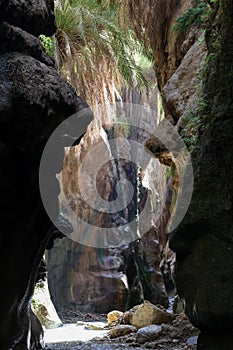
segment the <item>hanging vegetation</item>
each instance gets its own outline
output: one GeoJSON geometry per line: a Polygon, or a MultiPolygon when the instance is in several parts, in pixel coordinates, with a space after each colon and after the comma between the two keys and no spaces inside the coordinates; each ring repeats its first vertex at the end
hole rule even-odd
{"type": "MultiPolygon", "coordinates": [[[[123,29],[119,26],[118,19],[119,2],[110,0],[103,1],[95,0],[57,0],[55,3],[55,14],[58,28],[55,35],[54,46],[54,55],[58,70],[76,90],[81,97],[89,102],[91,106],[101,103],[106,105],[115,102],[116,98],[120,98],[119,91],[123,84],[133,85],[135,81],[139,88],[148,84],[139,65],[135,64],[134,53],[142,51],[142,47],[137,40],[132,30],[128,28],[123,29]]],[[[43,37],[42,41],[48,48],[48,40],[43,37]]],[[[53,51],[49,45],[49,54],[53,51]]]]}

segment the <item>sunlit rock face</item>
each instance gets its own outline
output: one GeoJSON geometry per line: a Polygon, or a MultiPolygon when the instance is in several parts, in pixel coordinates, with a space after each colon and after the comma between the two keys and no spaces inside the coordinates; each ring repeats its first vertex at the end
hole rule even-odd
{"type": "Polygon", "coordinates": [[[183,58],[178,68],[177,69],[164,86],[162,92],[167,113],[167,118],[174,119],[180,127],[185,122],[182,120],[198,107],[202,91],[202,79],[201,79],[203,72],[204,61],[206,57],[207,51],[206,45],[197,40],[190,48],[183,58]]]}
{"type": "MultiPolygon", "coordinates": [[[[74,214],[72,224],[77,230],[78,234],[75,240],[64,239],[55,243],[54,247],[48,254],[48,276],[50,289],[53,301],[62,318],[66,309],[105,313],[115,309],[123,311],[147,299],[154,303],[159,303],[167,306],[168,300],[161,268],[161,258],[163,250],[168,242],[165,228],[170,215],[169,208],[171,197],[171,188],[167,190],[167,202],[160,216],[151,206],[155,205],[159,195],[163,197],[166,192],[165,167],[161,170],[161,164],[155,159],[152,165],[140,150],[136,156],[129,140],[134,140],[141,144],[144,153],[144,144],[154,127],[156,121],[147,114],[141,114],[141,128],[134,126],[127,130],[116,125],[110,129],[100,126],[96,119],[89,127],[86,134],[78,146],[67,148],[62,171],[59,177],[61,192],[60,197],[61,209],[67,200],[74,214]],[[135,190],[129,204],[123,206],[123,210],[111,214],[102,212],[97,209],[102,207],[102,199],[111,203],[117,196],[117,183],[119,179],[129,180],[135,190]],[[97,176],[90,181],[91,174],[87,170],[82,180],[79,172],[92,149],[96,149],[95,157],[90,164],[94,169],[99,161],[105,158],[112,159],[114,152],[114,145],[111,141],[116,137],[125,137],[124,150],[127,160],[116,157],[100,167],[97,176]],[[130,222],[143,210],[144,202],[150,198],[150,209],[146,221],[151,224],[147,232],[143,232],[142,238],[138,234],[136,226],[134,232],[129,228],[122,228],[123,224],[130,222]],[[104,237],[100,235],[98,240],[104,244],[97,247],[91,247],[96,244],[95,237],[96,227],[102,228],[107,227],[111,228],[111,234],[106,233],[104,237]],[[144,168],[139,170],[136,163],[127,159],[144,158],[144,168]],[[85,201],[81,192],[84,188],[84,194],[93,199],[94,209],[85,201]],[[93,193],[94,181],[100,197],[93,193]],[[80,217],[83,222],[74,223],[80,217]],[[99,144],[103,150],[98,151],[99,144]]],[[[137,93],[128,96],[132,103],[136,102],[137,93]]],[[[127,204],[126,194],[121,191],[122,201],[127,204]]],[[[141,222],[139,218],[139,227],[141,222]]]]}
{"type": "MultiPolygon", "coordinates": [[[[53,1],[0,1],[0,10],[1,26],[0,69],[0,158],[1,162],[0,171],[0,208],[1,212],[0,223],[1,280],[0,305],[0,346],[1,350],[15,349],[28,350],[28,336],[30,324],[29,319],[29,303],[33,290],[38,267],[43,254],[52,224],[48,218],[41,201],[39,190],[39,165],[43,149],[49,136],[57,125],[68,116],[82,109],[87,106],[76,95],[74,90],[59,76],[53,67],[53,63],[43,50],[38,39],[25,31],[30,28],[30,32],[37,35],[43,33],[50,35],[55,31],[54,17],[52,9],[53,1]]],[[[53,181],[55,194],[59,192],[59,186],[53,181]]],[[[54,204],[54,214],[58,213],[58,205],[54,204]]],[[[61,169],[54,169],[54,178],[56,173],[61,169]]]]}

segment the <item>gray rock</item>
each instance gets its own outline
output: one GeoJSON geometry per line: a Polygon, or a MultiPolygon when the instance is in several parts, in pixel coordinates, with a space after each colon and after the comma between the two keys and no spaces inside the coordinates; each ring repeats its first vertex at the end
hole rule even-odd
{"type": "MultiPolygon", "coordinates": [[[[36,35],[43,33],[49,35],[53,34],[55,30],[54,18],[52,8],[53,1],[31,0],[0,0],[0,39],[1,43],[0,54],[0,158],[1,162],[0,173],[0,204],[1,214],[4,218],[0,224],[1,237],[0,242],[1,257],[4,268],[1,272],[1,278],[8,282],[1,286],[1,292],[4,297],[0,299],[0,326],[1,332],[0,349],[26,349],[31,321],[35,322],[31,333],[32,342],[38,346],[43,343],[43,336],[38,320],[29,313],[29,304],[32,296],[39,265],[44,253],[48,240],[52,238],[52,224],[42,204],[39,188],[39,167],[43,150],[46,143],[53,130],[63,121],[71,115],[88,107],[76,94],[74,90],[53,68],[53,63],[43,50],[37,38],[24,31],[27,30],[36,35]]],[[[59,209],[57,197],[59,193],[58,185],[54,180],[56,173],[60,171],[64,153],[64,147],[58,150],[61,161],[60,166],[54,167],[54,172],[48,180],[48,186],[53,188],[56,199],[52,206],[54,217],[58,217],[59,209]]]]}
{"type": "Polygon", "coordinates": [[[142,343],[143,343],[157,339],[157,338],[159,334],[162,330],[162,327],[157,325],[149,325],[151,326],[144,327],[138,330],[137,335],[136,333],[136,338],[137,342],[142,343]]]}
{"type": "Polygon", "coordinates": [[[23,30],[21,28],[15,27],[6,22],[0,23],[0,40],[1,44],[0,49],[0,53],[12,52],[16,52],[25,54],[29,55],[43,63],[49,66],[54,66],[54,62],[45,52],[43,48],[39,39],[23,30]]]}
{"type": "Polygon", "coordinates": [[[194,337],[190,337],[186,342],[187,345],[196,345],[197,344],[198,336],[192,336],[194,337]]]}
{"type": "Polygon", "coordinates": [[[54,13],[54,1],[48,0],[0,0],[0,22],[6,21],[15,26],[19,27],[28,32],[36,36],[43,34],[50,36],[54,34],[56,30],[55,20],[54,13]]]}

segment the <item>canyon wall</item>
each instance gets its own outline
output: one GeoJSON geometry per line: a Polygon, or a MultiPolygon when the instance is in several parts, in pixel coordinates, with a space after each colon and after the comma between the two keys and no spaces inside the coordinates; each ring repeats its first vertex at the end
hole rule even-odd
{"type": "MultiPolygon", "coordinates": [[[[125,89],[123,93],[128,103],[126,109],[132,113],[137,110],[136,104],[141,104],[140,122],[136,125],[130,123],[130,119],[125,118],[126,127],[123,120],[113,121],[110,129],[101,124],[103,120],[101,114],[94,113],[95,120],[88,128],[87,132],[78,146],[67,149],[62,172],[59,176],[61,189],[63,189],[65,197],[75,214],[75,218],[82,218],[82,222],[78,224],[78,240],[63,239],[55,243],[54,247],[48,254],[48,278],[52,299],[61,317],[65,320],[66,310],[106,313],[114,309],[125,310],[141,302],[145,299],[168,306],[168,299],[160,264],[162,252],[167,242],[165,227],[169,217],[169,202],[160,216],[153,213],[152,202],[146,221],[151,222],[150,229],[140,238],[140,229],[136,226],[132,229],[130,224],[136,217],[146,201],[148,196],[151,201],[156,200],[156,190],[163,198],[166,185],[164,181],[165,168],[163,171],[163,180],[161,178],[159,162],[155,159],[148,168],[150,157],[142,152],[134,148],[131,141],[140,143],[143,150],[145,141],[150,135],[150,131],[154,129],[156,121],[154,117],[157,113],[158,92],[155,88],[141,93],[136,88],[130,91],[125,89]],[[83,198],[80,187],[84,186],[85,194],[89,194],[89,198],[93,198],[93,181],[96,181],[96,186],[99,194],[105,201],[110,202],[116,197],[118,181],[127,181],[132,184],[134,192],[130,203],[123,206],[123,210],[113,214],[107,214],[97,210],[103,205],[97,195],[93,201],[96,210],[92,209],[83,198]],[[95,168],[105,158],[110,160],[99,169],[97,178],[89,183],[92,171],[85,171],[85,183],[81,182],[79,172],[85,159],[95,149],[95,162],[92,158],[91,168],[95,168]],[[99,242],[103,241],[99,247],[92,246],[94,237],[99,227],[110,227],[112,232],[103,239],[100,233],[99,242]],[[114,139],[124,137],[127,159],[121,159],[114,139]],[[137,163],[144,162],[144,168],[139,169],[137,163]],[[102,150],[98,151],[98,145],[102,145],[102,150]],[[143,181],[143,177],[147,178],[147,185],[143,181]]],[[[126,194],[122,191],[123,196],[122,201],[127,204],[126,194]]],[[[61,208],[65,200],[60,195],[61,208]]],[[[171,194],[167,192],[167,201],[170,201],[171,194]]]]}
{"type": "MultiPolygon", "coordinates": [[[[155,59],[155,68],[163,101],[166,116],[180,131],[191,152],[194,171],[194,190],[190,207],[183,221],[170,237],[170,245],[177,255],[177,263],[175,277],[178,292],[184,303],[186,312],[193,324],[201,330],[198,342],[198,349],[232,349],[233,341],[231,334],[233,313],[232,300],[232,284],[231,280],[232,270],[232,164],[231,160],[233,123],[232,118],[232,38],[233,6],[232,1],[198,1],[188,2],[182,1],[173,2],[175,9],[171,15],[171,1],[165,1],[164,11],[168,11],[166,18],[159,18],[149,1],[142,1],[147,4],[146,10],[160,22],[153,25],[150,20],[143,22],[147,35],[149,36],[155,59]],[[184,36],[171,30],[175,19],[184,16],[186,7],[194,9],[192,13],[202,6],[205,10],[202,14],[202,23],[190,25],[184,36]],[[163,29],[163,46],[155,33],[160,33],[163,29]],[[201,30],[205,28],[206,32],[204,38],[201,30]]],[[[135,18],[140,17],[142,22],[145,15],[136,12],[135,18]]]]}
{"type": "MultiPolygon", "coordinates": [[[[0,208],[1,212],[0,221],[1,289],[0,298],[0,350],[7,350],[12,349],[25,350],[29,348],[30,332],[38,344],[31,344],[36,347],[43,345],[40,332],[36,335],[31,327],[30,301],[33,291],[40,262],[43,256],[46,245],[53,231],[53,226],[46,213],[41,200],[39,189],[39,167],[42,153],[48,137],[60,122],[69,116],[88,107],[76,94],[73,88],[60,77],[54,68],[54,63],[47,55],[43,49],[37,36],[42,33],[49,36],[53,34],[56,29],[53,11],[53,1],[37,0],[24,1],[20,0],[9,1],[1,0],[0,5],[0,114],[0,208]]],[[[59,187],[55,180],[55,175],[61,168],[57,166],[48,181],[48,186],[53,186],[55,197],[59,192],[59,187]]],[[[53,205],[53,215],[58,215],[58,201],[54,200],[53,205]]],[[[65,152],[61,149],[61,160],[65,152]]]]}
{"type": "Polygon", "coordinates": [[[228,0],[224,1],[215,1],[206,29],[206,39],[208,51],[206,71],[204,82],[204,94],[207,105],[204,121],[205,129],[198,141],[198,151],[194,152],[195,185],[191,205],[184,220],[171,239],[171,246],[177,253],[177,266],[176,277],[179,294],[185,300],[186,312],[191,320],[201,331],[198,344],[198,349],[216,350],[220,348],[225,349],[231,349],[233,345],[232,331],[233,315],[232,295],[233,291],[232,278],[232,222],[233,218],[232,211],[233,188],[232,181],[233,170],[231,157],[233,149],[232,139],[233,129],[232,115],[233,111],[232,79],[233,45],[233,2],[228,0]]]}

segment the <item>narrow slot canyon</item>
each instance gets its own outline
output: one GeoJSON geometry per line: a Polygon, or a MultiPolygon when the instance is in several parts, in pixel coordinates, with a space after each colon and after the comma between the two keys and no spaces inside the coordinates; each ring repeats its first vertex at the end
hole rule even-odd
{"type": "Polygon", "coordinates": [[[228,0],[0,0],[0,229],[1,288],[0,293],[0,350],[108,350],[112,349],[213,350],[233,350],[233,307],[233,243],[232,239],[233,209],[232,161],[233,147],[233,2],[228,0]]]}

